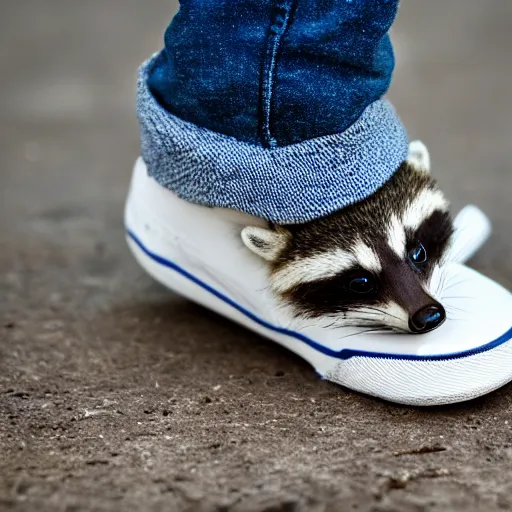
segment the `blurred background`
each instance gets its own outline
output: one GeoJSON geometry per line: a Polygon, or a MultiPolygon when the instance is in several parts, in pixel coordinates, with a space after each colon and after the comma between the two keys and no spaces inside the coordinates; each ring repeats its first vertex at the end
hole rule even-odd
{"type": "MultiPolygon", "coordinates": [[[[138,64],[162,47],[163,33],[178,4],[169,0],[1,0],[0,9],[0,389],[0,501],[17,510],[48,506],[106,509],[123,500],[129,506],[158,510],[166,504],[181,509],[187,503],[243,503],[238,510],[299,510],[285,507],[289,496],[341,496],[354,503],[374,503],[367,492],[397,465],[381,453],[406,444],[441,442],[448,446],[442,466],[467,468],[456,478],[415,483],[418,503],[438,500],[439,510],[470,510],[468,503],[480,503],[490,510],[500,502],[511,504],[504,470],[500,477],[493,454],[510,436],[505,419],[512,409],[506,388],[484,402],[426,413],[410,410],[393,416],[388,405],[321,383],[306,365],[288,353],[161,289],[140,271],[126,250],[122,222],[123,204],[139,142],[135,108],[135,81],[138,64]],[[460,429],[473,408],[479,409],[482,421],[494,425],[487,433],[460,429]],[[485,451],[482,447],[489,435],[496,441],[485,451]],[[489,477],[500,484],[485,488],[489,477]]],[[[469,202],[479,205],[492,219],[495,234],[471,264],[506,286],[512,287],[511,197],[512,85],[512,2],[505,0],[404,0],[392,33],[398,62],[390,95],[412,138],[421,138],[430,149],[434,173],[457,210],[469,202]]],[[[379,498],[391,510],[402,510],[412,497],[402,490],[379,498]]],[[[412,472],[421,462],[404,463],[412,472]]],[[[502,468],[511,462],[500,458],[502,468]]]]}

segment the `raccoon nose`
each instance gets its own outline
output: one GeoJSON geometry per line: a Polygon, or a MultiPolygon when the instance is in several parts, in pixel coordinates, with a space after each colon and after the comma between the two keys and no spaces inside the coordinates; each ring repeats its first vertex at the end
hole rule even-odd
{"type": "Polygon", "coordinates": [[[438,327],[444,322],[446,315],[444,308],[439,304],[435,305],[430,305],[422,308],[409,318],[409,326],[412,332],[417,333],[426,333],[438,327]]]}

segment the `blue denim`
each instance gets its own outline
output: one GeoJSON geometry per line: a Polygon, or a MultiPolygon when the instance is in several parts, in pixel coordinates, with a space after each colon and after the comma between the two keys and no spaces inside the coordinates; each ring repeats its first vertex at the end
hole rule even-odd
{"type": "Polygon", "coordinates": [[[305,222],[328,214],[365,198],[374,192],[388,180],[407,156],[408,148],[407,134],[388,101],[377,100],[365,109],[359,119],[344,132],[311,139],[295,144],[270,149],[238,140],[232,137],[190,123],[170,113],[160,105],[147,86],[147,81],[157,57],[142,65],[139,75],[137,107],[141,131],[141,152],[150,176],[185,200],[205,206],[231,208],[281,224],[305,222]]]}
{"type": "Polygon", "coordinates": [[[390,178],[406,157],[408,148],[407,135],[392,106],[381,98],[388,88],[394,63],[392,50],[387,31],[395,16],[398,0],[182,0],[180,10],[166,32],[164,50],[142,65],[139,75],[137,108],[141,131],[141,152],[151,176],[185,200],[206,206],[232,208],[281,224],[304,222],[323,216],[368,197],[390,178]]]}
{"type": "Polygon", "coordinates": [[[394,64],[393,50],[387,33],[396,15],[399,0],[181,0],[179,11],[166,31],[165,48],[158,57],[148,79],[149,88],[164,108],[182,119],[222,134],[233,136],[242,141],[271,148],[296,143],[313,138],[343,132],[359,118],[368,105],[382,97],[388,89],[394,64]]]}

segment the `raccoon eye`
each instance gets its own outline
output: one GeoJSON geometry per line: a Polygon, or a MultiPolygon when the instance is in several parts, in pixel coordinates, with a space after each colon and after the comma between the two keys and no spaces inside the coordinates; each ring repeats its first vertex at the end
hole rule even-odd
{"type": "Polygon", "coordinates": [[[376,290],[376,284],[374,278],[371,276],[359,276],[354,278],[353,278],[348,282],[348,286],[349,290],[355,293],[360,294],[365,294],[370,293],[376,290]]]}
{"type": "Polygon", "coordinates": [[[408,257],[410,262],[413,266],[418,267],[426,263],[427,259],[427,253],[422,243],[418,243],[416,247],[412,248],[408,253],[408,257]]]}

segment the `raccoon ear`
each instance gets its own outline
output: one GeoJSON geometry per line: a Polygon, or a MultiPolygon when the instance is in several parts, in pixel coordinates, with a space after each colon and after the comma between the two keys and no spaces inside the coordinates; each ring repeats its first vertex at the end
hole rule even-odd
{"type": "Polygon", "coordinates": [[[254,253],[268,261],[275,261],[278,257],[282,250],[286,247],[289,236],[288,232],[282,228],[278,227],[274,229],[272,228],[267,228],[248,226],[243,229],[241,233],[241,237],[245,245],[254,253]]]}
{"type": "Polygon", "coordinates": [[[410,143],[409,148],[407,160],[409,164],[410,164],[415,168],[426,172],[430,172],[430,158],[428,150],[424,143],[418,140],[410,143]]]}

